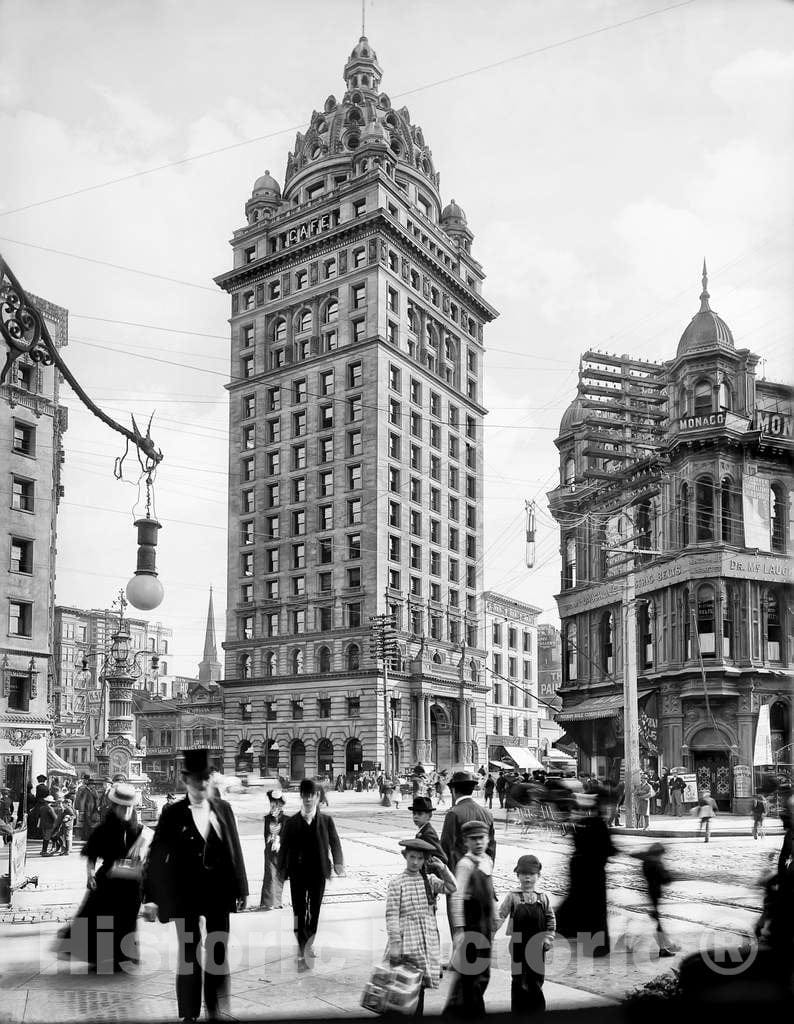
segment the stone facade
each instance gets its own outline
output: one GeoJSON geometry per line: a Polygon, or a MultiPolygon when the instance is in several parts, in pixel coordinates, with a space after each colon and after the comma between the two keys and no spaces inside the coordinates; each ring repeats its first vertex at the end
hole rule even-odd
{"type": "Polygon", "coordinates": [[[622,751],[622,681],[629,640],[636,641],[641,755],[647,767],[685,767],[726,806],[745,807],[747,785],[734,783],[751,769],[760,704],[769,703],[776,767],[783,775],[790,771],[794,619],[792,615],[792,552],[794,548],[792,388],[757,378],[758,355],[736,347],[728,325],[710,309],[705,270],[701,308],[683,334],[675,357],[662,365],[591,352],[582,357],[579,394],[563,418],[557,443],[561,462],[561,484],[548,496],[562,535],[562,591],[557,597],[563,635],[563,710],[558,718],[600,774],[615,770],[622,751]]]}
{"type": "Polygon", "coordinates": [[[225,757],[230,765],[244,755],[252,767],[289,776],[349,773],[384,762],[389,748],[402,768],[436,752],[441,766],[483,755],[485,737],[482,621],[477,607],[482,575],[482,407],[483,327],[497,312],[481,297],[482,270],[471,254],[472,235],[457,204],[441,208],[437,175],[420,129],[379,90],[381,71],[367,39],[360,40],[346,67],[344,98],[329,97],[289,155],[284,193],[268,172],[258,179],[246,208],[247,226],[233,233],[234,269],[216,280],[231,296],[229,567],[224,690],[225,757]],[[370,616],[390,612],[396,617],[398,649],[390,673],[388,695],[369,647],[370,616]]]}

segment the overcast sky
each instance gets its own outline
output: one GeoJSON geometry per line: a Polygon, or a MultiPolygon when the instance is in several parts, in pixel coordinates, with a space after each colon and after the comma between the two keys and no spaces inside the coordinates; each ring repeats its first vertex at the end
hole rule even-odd
{"type": "MultiPolygon", "coordinates": [[[[558,538],[543,497],[557,477],[556,426],[574,392],[578,355],[589,347],[657,359],[670,358],[699,301],[701,259],[709,260],[711,303],[732,328],[737,344],[767,356],[766,375],[791,381],[794,5],[790,0],[513,0],[483,4],[480,0],[367,0],[367,32],[384,72],[382,87],[422,127],[441,175],[442,201],[458,200],[475,235],[474,252],[486,270],[485,295],[502,313],[486,332],[486,586],[538,605],[553,622],[559,581],[558,538]],[[523,499],[539,500],[536,570],[523,567],[523,499]]],[[[208,587],[215,586],[219,639],[223,637],[226,572],[228,299],[211,278],[230,267],[230,233],[244,223],[244,204],[258,175],[268,168],[282,183],[288,147],[329,93],[343,94],[342,68],[361,31],[359,0],[135,2],[0,2],[0,36],[6,40],[0,72],[0,247],[25,288],[70,310],[69,364],[94,399],[119,419],[156,410],[153,434],[166,455],[157,479],[157,512],[162,523],[158,563],[167,598],[154,615],[175,629],[173,669],[191,675],[201,654],[208,587]],[[63,199],[70,192],[169,164],[173,166],[63,199]],[[112,267],[23,246],[22,242],[117,265],[112,267]]],[[[65,393],[70,419],[58,541],[57,601],[84,606],[107,606],[135,568],[136,460],[127,458],[128,484],[114,482],[111,468],[124,443],[65,393]]]]}

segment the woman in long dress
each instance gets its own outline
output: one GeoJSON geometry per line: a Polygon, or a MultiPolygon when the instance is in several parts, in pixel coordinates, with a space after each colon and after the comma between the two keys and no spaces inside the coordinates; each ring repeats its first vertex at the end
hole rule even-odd
{"type": "Polygon", "coordinates": [[[122,970],[124,963],[138,963],[137,918],[141,903],[141,879],[140,866],[153,833],[138,823],[134,808],[137,795],[133,786],[119,781],[108,793],[109,807],[104,819],[90,835],[81,852],[87,861],[87,892],[71,924],[59,933],[56,948],[60,955],[94,964],[98,973],[110,973],[122,970]],[[107,928],[107,919],[112,919],[112,931],[107,928]]]}
{"type": "Polygon", "coordinates": [[[406,862],[405,871],[390,880],[387,893],[386,916],[389,961],[394,965],[407,963],[422,972],[423,978],[416,1015],[422,1016],[424,1004],[424,988],[438,988],[441,975],[440,939],[436,919],[436,900],[440,893],[453,893],[456,888],[455,878],[443,862],[433,855],[434,847],[423,840],[414,838],[400,841],[406,862]]]}

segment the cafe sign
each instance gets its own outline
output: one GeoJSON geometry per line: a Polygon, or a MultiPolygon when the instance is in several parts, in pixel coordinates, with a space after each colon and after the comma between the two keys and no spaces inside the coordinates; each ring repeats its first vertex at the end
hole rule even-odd
{"type": "Polygon", "coordinates": [[[295,226],[282,234],[282,240],[284,247],[294,246],[328,231],[336,225],[338,211],[332,211],[295,226]]]}

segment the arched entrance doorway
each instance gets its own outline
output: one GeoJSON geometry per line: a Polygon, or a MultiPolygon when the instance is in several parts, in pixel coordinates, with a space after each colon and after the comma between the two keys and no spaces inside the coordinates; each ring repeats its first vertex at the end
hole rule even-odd
{"type": "Polygon", "coordinates": [[[455,753],[453,747],[453,733],[449,715],[445,708],[437,704],[433,704],[430,709],[430,718],[431,760],[439,771],[450,768],[455,762],[455,753]]]}
{"type": "Polygon", "coordinates": [[[360,740],[356,738],[352,738],[346,743],[345,760],[345,766],[346,774],[352,775],[361,770],[361,766],[363,759],[363,748],[360,740]]]}
{"type": "Polygon", "coordinates": [[[731,798],[730,741],[722,732],[712,727],[700,729],[692,737],[689,744],[692,754],[698,792],[708,789],[720,810],[730,810],[731,798]]]}
{"type": "Polygon", "coordinates": [[[393,736],[392,741],[392,769],[394,774],[398,774],[402,770],[403,756],[403,743],[401,738],[397,736],[393,736]]]}
{"type": "Polygon", "coordinates": [[[333,779],[333,762],[334,750],[332,741],[326,738],[319,741],[317,748],[317,771],[318,775],[323,776],[327,775],[333,779]]]}
{"type": "Polygon", "coordinates": [[[290,775],[291,779],[298,781],[305,777],[305,747],[304,742],[298,739],[292,742],[290,753],[290,775]]]}

